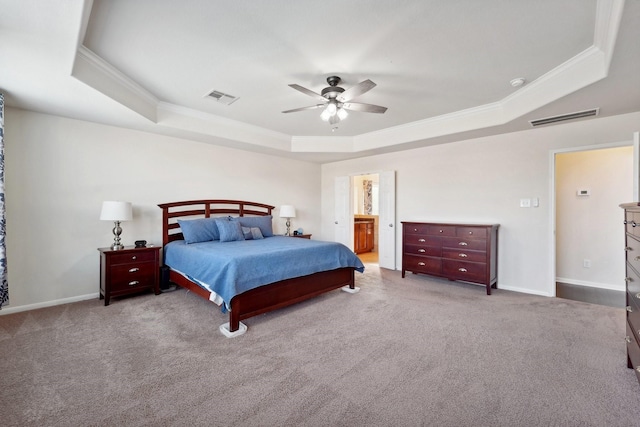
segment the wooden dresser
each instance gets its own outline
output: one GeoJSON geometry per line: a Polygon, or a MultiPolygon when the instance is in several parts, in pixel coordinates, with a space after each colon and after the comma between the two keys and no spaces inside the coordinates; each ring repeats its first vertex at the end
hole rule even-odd
{"type": "Polygon", "coordinates": [[[626,329],[627,367],[633,369],[640,382],[640,265],[640,208],[639,203],[628,203],[620,205],[625,211],[625,246],[626,268],[625,280],[626,284],[626,329]]]}
{"type": "Polygon", "coordinates": [[[487,294],[491,296],[491,288],[497,286],[497,238],[498,224],[458,224],[440,223],[402,222],[403,228],[402,276],[404,279],[406,271],[431,275],[459,281],[463,281],[485,285],[487,294]]]}
{"type": "Polygon", "coordinates": [[[356,254],[373,251],[374,247],[374,220],[373,219],[369,220],[356,220],[354,223],[354,251],[356,254]]]}

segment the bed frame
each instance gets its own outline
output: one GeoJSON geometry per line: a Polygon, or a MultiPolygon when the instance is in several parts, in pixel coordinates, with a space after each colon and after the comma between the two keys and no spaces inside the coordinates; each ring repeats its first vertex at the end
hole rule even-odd
{"type": "MultiPolygon", "coordinates": [[[[239,335],[246,331],[246,326],[239,321],[256,315],[268,312],[312,298],[326,292],[339,288],[352,293],[357,291],[354,279],[354,268],[349,267],[326,271],[267,284],[235,296],[231,301],[231,309],[229,313],[229,323],[220,327],[221,332],[229,337],[239,335]]],[[[262,216],[271,215],[274,206],[254,202],[231,200],[195,200],[160,204],[159,205],[163,212],[163,246],[172,241],[184,239],[176,220],[229,216],[262,216]]],[[[208,300],[210,296],[210,292],[178,273],[165,266],[162,278],[165,286],[170,281],[208,300]]]]}

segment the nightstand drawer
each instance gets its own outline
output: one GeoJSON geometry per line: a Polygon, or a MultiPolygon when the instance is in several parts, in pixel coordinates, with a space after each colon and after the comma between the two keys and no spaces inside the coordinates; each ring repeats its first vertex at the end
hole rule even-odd
{"type": "Polygon", "coordinates": [[[140,280],[144,278],[153,278],[156,274],[155,270],[156,264],[152,262],[151,263],[147,262],[148,263],[125,264],[115,265],[111,267],[110,274],[111,282],[113,283],[128,282],[132,280],[140,280]]]}
{"type": "Polygon", "coordinates": [[[111,265],[131,263],[138,263],[148,261],[155,261],[156,252],[144,251],[138,252],[131,252],[119,254],[114,254],[110,256],[110,261],[111,265]]]}

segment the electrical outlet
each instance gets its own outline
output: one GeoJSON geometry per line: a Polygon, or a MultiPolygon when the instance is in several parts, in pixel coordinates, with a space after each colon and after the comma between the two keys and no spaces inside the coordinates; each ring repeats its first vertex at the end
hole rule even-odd
{"type": "Polygon", "coordinates": [[[584,259],[583,262],[583,267],[586,268],[590,268],[591,266],[591,261],[588,259],[584,259]]]}

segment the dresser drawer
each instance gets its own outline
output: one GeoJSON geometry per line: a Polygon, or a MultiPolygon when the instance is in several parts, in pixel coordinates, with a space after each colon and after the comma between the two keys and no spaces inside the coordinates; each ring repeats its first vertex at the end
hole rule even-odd
{"type": "Polygon", "coordinates": [[[414,255],[431,256],[440,257],[442,252],[439,246],[433,247],[435,246],[413,245],[406,245],[404,249],[404,254],[414,255]]]}
{"type": "Polygon", "coordinates": [[[110,261],[111,265],[119,264],[136,263],[144,262],[149,261],[154,261],[157,254],[157,252],[143,251],[139,251],[137,252],[131,252],[119,254],[114,254],[110,256],[110,261]]]}
{"type": "Polygon", "coordinates": [[[487,265],[483,263],[465,262],[443,259],[442,264],[442,273],[447,277],[457,280],[482,283],[486,282],[487,278],[487,265]]]}
{"type": "Polygon", "coordinates": [[[486,239],[488,231],[486,227],[456,227],[456,237],[475,238],[486,239]]]}
{"type": "Polygon", "coordinates": [[[634,267],[636,271],[640,271],[640,242],[631,236],[627,236],[626,241],[626,245],[625,250],[627,262],[634,267]]]}
{"type": "Polygon", "coordinates": [[[640,278],[633,268],[631,268],[627,263],[625,282],[626,280],[626,287],[629,294],[634,295],[640,292],[640,278]]]}
{"type": "Polygon", "coordinates": [[[473,239],[457,237],[444,237],[442,240],[442,247],[445,248],[455,249],[476,250],[480,250],[482,251],[486,250],[487,244],[487,240],[483,239],[473,239]]]}
{"type": "Polygon", "coordinates": [[[458,249],[444,248],[442,251],[442,257],[448,259],[462,261],[475,262],[486,263],[487,259],[486,252],[482,251],[474,251],[470,250],[458,249]]]}
{"type": "Polygon", "coordinates": [[[640,236],[640,212],[634,212],[626,211],[625,215],[626,227],[626,232],[635,236],[640,236]]]}
{"type": "Polygon", "coordinates": [[[633,368],[636,375],[640,382],[640,348],[629,323],[627,323],[626,331],[627,353],[631,363],[631,368],[633,368]]]}
{"type": "Polygon", "coordinates": [[[425,246],[440,247],[441,245],[441,238],[438,236],[434,236],[414,234],[404,235],[404,245],[410,245],[425,246]]]}
{"type": "Polygon", "coordinates": [[[630,325],[636,337],[640,337],[640,308],[638,308],[637,299],[633,295],[627,294],[627,305],[626,309],[627,313],[627,320],[630,325]]]}
{"type": "Polygon", "coordinates": [[[403,269],[416,273],[424,273],[428,274],[441,275],[442,265],[441,259],[436,257],[418,256],[403,254],[403,269]]]}
{"type": "Polygon", "coordinates": [[[403,231],[406,236],[411,235],[419,234],[424,235],[428,234],[428,231],[429,225],[420,223],[404,223],[403,231]]]}
{"type": "Polygon", "coordinates": [[[437,224],[428,225],[428,234],[432,235],[447,236],[456,236],[456,226],[452,225],[437,224]]]}

